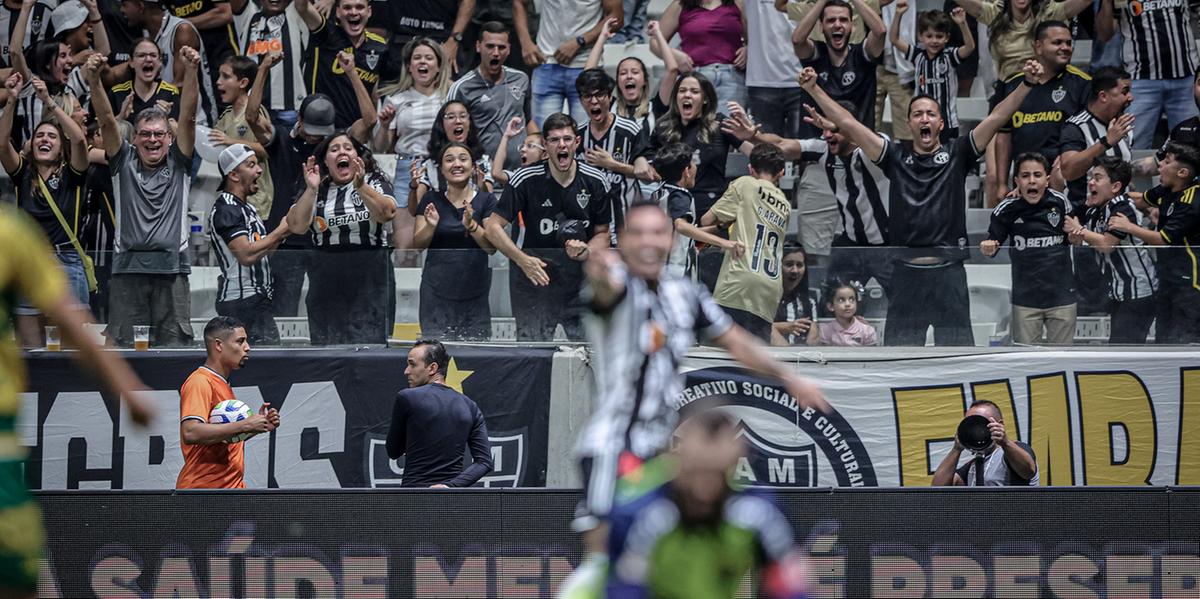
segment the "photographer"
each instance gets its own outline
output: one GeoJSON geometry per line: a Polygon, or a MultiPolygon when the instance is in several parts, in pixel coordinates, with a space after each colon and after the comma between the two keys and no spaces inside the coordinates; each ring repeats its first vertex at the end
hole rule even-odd
{"type": "Polygon", "coordinates": [[[971,450],[975,457],[958,468],[958,464],[965,444],[970,445],[970,439],[960,439],[956,433],[954,446],[938,466],[933,478],[932,486],[1039,486],[1039,474],[1033,450],[1029,445],[1008,438],[1001,413],[997,405],[989,401],[974,401],[966,412],[964,420],[976,415],[988,420],[987,431],[991,435],[989,444],[981,430],[979,435],[982,447],[971,450]]]}

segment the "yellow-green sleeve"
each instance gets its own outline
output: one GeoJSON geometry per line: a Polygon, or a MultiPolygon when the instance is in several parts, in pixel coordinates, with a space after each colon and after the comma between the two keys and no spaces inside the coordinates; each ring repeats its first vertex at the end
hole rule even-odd
{"type": "Polygon", "coordinates": [[[1004,0],[990,0],[982,3],[980,14],[977,19],[980,23],[990,27],[994,24],[998,17],[1002,14],[1004,7],[1004,0]]]}
{"type": "Polygon", "coordinates": [[[29,218],[11,209],[1,209],[0,214],[0,238],[6,241],[0,245],[0,288],[14,289],[34,306],[44,311],[58,302],[66,292],[66,279],[61,266],[53,256],[50,245],[36,224],[29,218]]]}

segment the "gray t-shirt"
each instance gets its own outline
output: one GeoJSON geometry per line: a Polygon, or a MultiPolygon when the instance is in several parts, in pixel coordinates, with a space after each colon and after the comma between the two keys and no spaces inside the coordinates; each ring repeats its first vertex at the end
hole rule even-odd
{"type": "MultiPolygon", "coordinates": [[[[1012,470],[1005,457],[1004,451],[996,449],[983,458],[983,486],[1040,486],[1040,469],[1036,467],[1036,457],[1030,445],[1017,441],[1017,445],[1028,453],[1035,463],[1035,470],[1031,479],[1023,479],[1012,470]]],[[[979,486],[976,470],[978,457],[973,456],[955,471],[961,477],[966,486],[979,486]]]]}
{"type": "MultiPolygon", "coordinates": [[[[542,0],[539,10],[541,17],[537,38],[537,46],[546,58],[546,63],[555,64],[554,52],[564,43],[586,33],[600,22],[603,12],[601,0],[542,0]]],[[[571,62],[562,66],[574,68],[585,67],[591,46],[580,49],[571,62]]]]}
{"type": "MultiPolygon", "coordinates": [[[[512,117],[521,116],[527,124],[530,114],[530,81],[525,73],[505,66],[502,82],[494,84],[475,69],[466,74],[453,84],[448,93],[447,100],[459,100],[466,104],[477,132],[479,142],[486,154],[495,155],[507,124],[512,117]]],[[[504,167],[513,169],[521,167],[519,148],[524,143],[525,133],[523,128],[521,134],[509,140],[508,151],[504,167]]],[[[439,122],[433,126],[442,126],[439,122]]]]}
{"type": "Polygon", "coordinates": [[[171,144],[163,164],[154,168],[143,167],[132,144],[123,141],[120,151],[110,159],[109,164],[112,173],[116,218],[113,273],[168,274],[189,273],[187,200],[190,189],[191,158],[183,154],[175,143],[171,144]]]}

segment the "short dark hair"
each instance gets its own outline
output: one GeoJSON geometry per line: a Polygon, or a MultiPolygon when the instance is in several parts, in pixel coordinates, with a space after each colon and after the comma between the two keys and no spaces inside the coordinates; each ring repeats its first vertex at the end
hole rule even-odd
{"type": "Polygon", "coordinates": [[[1111,89],[1118,86],[1120,81],[1131,79],[1131,75],[1126,71],[1120,67],[1106,66],[1097,69],[1091,73],[1091,77],[1089,101],[1098,99],[1100,93],[1111,89]]]}
{"type": "Polygon", "coordinates": [[[247,85],[245,89],[248,93],[250,86],[256,78],[258,65],[254,60],[242,55],[235,55],[227,57],[224,61],[224,64],[228,64],[235,78],[239,80],[244,79],[248,81],[247,85]]]}
{"type": "Polygon", "coordinates": [[[1025,152],[1020,154],[1013,160],[1014,172],[1014,177],[1019,170],[1021,165],[1026,162],[1035,162],[1042,166],[1046,174],[1049,175],[1051,169],[1050,164],[1046,157],[1042,154],[1038,152],[1025,152]]]}
{"type": "Polygon", "coordinates": [[[942,116],[941,106],[938,102],[937,99],[930,95],[922,93],[913,96],[910,100],[907,111],[908,115],[911,115],[913,106],[917,101],[924,100],[928,100],[934,103],[938,110],[939,117],[945,118],[943,114],[942,116]]]}
{"type": "Polygon", "coordinates": [[[424,360],[426,364],[436,364],[438,367],[438,373],[445,375],[449,367],[450,357],[445,347],[439,340],[431,338],[423,338],[416,341],[413,346],[412,351],[419,347],[424,348],[424,360]]]}
{"type": "Polygon", "coordinates": [[[823,7],[819,16],[819,20],[823,21],[825,15],[825,11],[830,8],[843,8],[849,11],[852,19],[854,13],[852,5],[844,0],[828,0],[823,7]]]}
{"type": "Polygon", "coordinates": [[[1102,155],[1093,162],[1095,167],[1103,168],[1111,181],[1122,184],[1121,193],[1125,193],[1127,191],[1132,178],[1132,169],[1130,164],[1117,156],[1102,155]]]}
{"type": "Polygon", "coordinates": [[[552,114],[546,118],[541,129],[544,134],[552,130],[569,129],[574,133],[576,129],[576,123],[570,115],[559,112],[552,114]]]}
{"type": "Polygon", "coordinates": [[[1176,161],[1182,163],[1184,167],[1189,169],[1190,175],[1194,178],[1200,174],[1200,151],[1190,146],[1176,142],[1168,142],[1165,146],[1163,151],[1164,155],[1173,155],[1176,161]]]}
{"type": "Polygon", "coordinates": [[[655,155],[653,159],[654,168],[663,180],[671,184],[677,184],[682,178],[684,172],[692,162],[694,151],[692,147],[680,142],[663,145],[655,155]]]}
{"type": "Polygon", "coordinates": [[[920,34],[929,31],[950,35],[951,31],[951,22],[948,16],[944,11],[938,10],[925,11],[920,13],[917,20],[917,32],[920,34]]]}
{"type": "Polygon", "coordinates": [[[786,161],[785,156],[778,146],[766,142],[756,144],[752,150],[749,159],[750,166],[758,173],[763,173],[773,175],[777,175],[783,172],[786,161]]]}
{"type": "Polygon", "coordinates": [[[974,408],[978,406],[984,406],[988,407],[996,413],[998,421],[1003,421],[1003,414],[998,405],[994,402],[987,400],[974,400],[967,409],[974,408]]]}
{"type": "Polygon", "coordinates": [[[165,123],[169,123],[169,115],[156,105],[152,105],[143,109],[136,114],[133,123],[133,129],[136,131],[143,123],[160,121],[165,123]]]}
{"type": "Polygon", "coordinates": [[[576,89],[581,99],[586,96],[599,93],[606,94],[611,96],[616,83],[614,80],[607,72],[600,68],[591,68],[581,72],[577,78],[575,84],[576,89]]]}
{"type": "Polygon", "coordinates": [[[210,341],[227,339],[232,332],[238,328],[245,328],[243,323],[236,318],[229,316],[216,316],[209,321],[205,326],[203,333],[206,345],[210,341]]]}
{"type": "Polygon", "coordinates": [[[1034,41],[1041,40],[1049,29],[1058,28],[1062,28],[1067,29],[1070,33],[1070,27],[1066,22],[1059,20],[1046,20],[1038,23],[1035,29],[1034,36],[1034,41]]]}
{"type": "Polygon", "coordinates": [[[508,26],[501,22],[495,20],[484,22],[480,27],[480,36],[481,38],[483,33],[502,34],[507,36],[510,32],[510,30],[508,26]]]}

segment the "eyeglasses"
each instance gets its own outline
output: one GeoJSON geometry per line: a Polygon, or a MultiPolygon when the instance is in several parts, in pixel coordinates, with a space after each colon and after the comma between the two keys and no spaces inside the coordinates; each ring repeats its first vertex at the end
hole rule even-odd
{"type": "Polygon", "coordinates": [[[135,133],[139,137],[145,139],[165,139],[170,133],[166,131],[139,131],[135,133]]]}
{"type": "Polygon", "coordinates": [[[592,92],[583,94],[580,96],[581,100],[587,101],[588,100],[601,100],[609,98],[612,95],[608,92],[599,91],[597,92],[592,92]]]}

